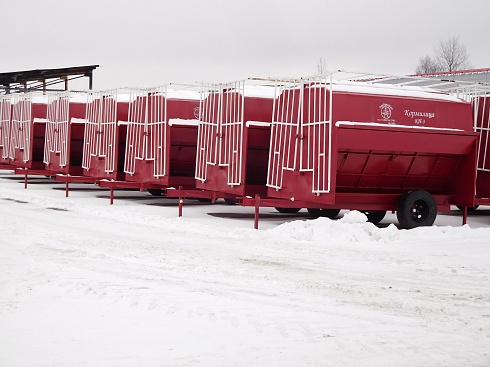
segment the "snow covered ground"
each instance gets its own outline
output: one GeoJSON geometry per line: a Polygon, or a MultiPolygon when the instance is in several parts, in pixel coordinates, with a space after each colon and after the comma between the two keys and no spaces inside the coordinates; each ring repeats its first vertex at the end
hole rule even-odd
{"type": "Polygon", "coordinates": [[[295,366],[490,366],[490,207],[482,208],[469,217],[469,225],[461,226],[461,218],[456,211],[439,216],[434,227],[407,231],[397,229],[395,215],[389,214],[380,228],[365,222],[365,216],[357,212],[344,212],[342,220],[308,219],[306,213],[290,216],[263,208],[259,231],[253,230],[253,209],[227,205],[220,202],[210,206],[187,199],[183,218],[177,218],[176,199],[156,198],[146,193],[117,191],[114,206],[109,206],[108,191],[89,185],[73,185],[69,198],[65,198],[63,185],[44,178],[32,178],[27,190],[23,189],[22,177],[0,171],[0,367],[69,366],[295,366]]]}

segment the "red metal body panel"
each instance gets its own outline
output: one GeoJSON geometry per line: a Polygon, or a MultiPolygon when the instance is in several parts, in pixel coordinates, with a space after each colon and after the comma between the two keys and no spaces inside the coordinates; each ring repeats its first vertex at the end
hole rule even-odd
{"type": "Polygon", "coordinates": [[[45,166],[43,160],[46,123],[47,101],[42,97],[34,97],[28,93],[21,95],[15,95],[13,101],[10,148],[10,163],[17,167],[38,170],[43,170],[45,166]]]}
{"type": "Polygon", "coordinates": [[[333,129],[333,143],[332,166],[337,168],[331,180],[331,192],[319,194],[312,192],[313,176],[311,172],[285,170],[281,190],[268,189],[268,196],[273,197],[327,204],[333,207],[356,209],[368,209],[370,204],[376,204],[369,209],[396,210],[396,200],[383,204],[378,195],[389,194],[399,194],[391,197],[397,199],[403,194],[414,189],[424,189],[435,195],[443,196],[452,203],[463,206],[472,206],[474,201],[474,183],[476,179],[475,165],[477,150],[477,135],[471,132],[409,129],[386,126],[341,125],[333,129]],[[363,201],[358,198],[363,194],[368,194],[363,201]],[[376,142],[374,150],[372,142],[376,142]]]}
{"type": "Polygon", "coordinates": [[[195,169],[198,126],[194,121],[199,117],[199,100],[167,97],[164,92],[160,93],[154,91],[150,91],[131,102],[127,130],[125,172],[125,180],[165,187],[173,186],[177,187],[182,186],[187,189],[195,188],[195,169]]]}
{"type": "Polygon", "coordinates": [[[84,121],[86,113],[87,103],[86,95],[78,95],[74,98],[71,98],[69,92],[54,96],[48,108],[44,160],[47,170],[56,174],[82,175],[82,159],[85,125],[84,121]]]}
{"type": "Polygon", "coordinates": [[[471,104],[445,100],[433,99],[417,97],[397,96],[340,92],[334,92],[333,99],[334,106],[333,115],[333,121],[346,121],[371,122],[413,126],[421,126],[441,128],[450,128],[471,131],[473,127],[472,120],[468,119],[468,114],[471,113],[472,108],[471,104]]]}
{"type": "Polygon", "coordinates": [[[117,92],[102,92],[89,95],[91,99],[88,103],[84,136],[83,155],[82,163],[83,175],[94,178],[120,180],[124,179],[124,164],[126,133],[127,128],[125,124],[119,124],[118,121],[127,121],[128,115],[128,101],[118,101],[117,92]]]}
{"type": "Polygon", "coordinates": [[[257,193],[266,194],[266,188],[267,164],[270,140],[270,124],[272,117],[273,98],[266,95],[259,96],[249,95],[245,93],[247,87],[233,85],[234,89],[218,91],[209,95],[204,103],[203,113],[205,121],[200,124],[200,140],[197,148],[206,153],[198,157],[197,188],[215,192],[221,192],[236,196],[252,195],[257,193]]]}

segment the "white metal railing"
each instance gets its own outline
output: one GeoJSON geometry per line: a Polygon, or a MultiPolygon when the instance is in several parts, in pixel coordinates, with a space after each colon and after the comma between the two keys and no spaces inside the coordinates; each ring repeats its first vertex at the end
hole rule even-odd
{"type": "Polygon", "coordinates": [[[44,151],[44,163],[48,165],[51,163],[51,154],[59,154],[59,167],[65,167],[68,163],[68,152],[69,130],[69,111],[70,93],[68,92],[52,93],[48,95],[48,100],[46,122],[46,127],[44,151]]]}
{"type": "Polygon", "coordinates": [[[245,81],[236,81],[236,82],[213,84],[203,84],[201,94],[199,127],[196,166],[196,179],[204,182],[207,178],[207,172],[208,166],[216,165],[227,167],[227,184],[231,186],[241,185],[242,181],[243,151],[244,116],[245,90],[245,81]]]}
{"type": "Polygon", "coordinates": [[[283,184],[283,170],[295,170],[297,166],[296,157],[298,149],[298,144],[297,137],[299,137],[300,125],[302,117],[303,97],[302,80],[290,79],[292,80],[280,80],[275,83],[275,100],[273,106],[273,114],[271,128],[271,134],[267,186],[277,189],[281,189],[283,184]]]}
{"type": "Polygon", "coordinates": [[[489,141],[490,137],[490,93],[485,96],[481,96],[475,99],[475,102],[474,102],[477,119],[475,123],[475,131],[479,133],[478,152],[478,169],[483,171],[490,172],[490,157],[488,156],[490,153],[489,149],[490,147],[489,141]]]}
{"type": "Polygon", "coordinates": [[[104,158],[104,172],[109,173],[114,172],[116,167],[116,153],[117,105],[117,90],[111,90],[109,91],[92,91],[88,93],[88,97],[86,113],[86,121],[84,137],[84,144],[82,164],[82,168],[90,171],[91,165],[92,157],[104,158]]]}
{"type": "Polygon", "coordinates": [[[308,78],[276,81],[277,96],[274,105],[267,186],[279,190],[283,185],[284,170],[295,170],[312,172],[312,192],[316,194],[331,192],[331,132],[332,128],[331,106],[332,99],[331,80],[326,76],[317,76],[308,78]]]}
{"type": "Polygon", "coordinates": [[[9,157],[10,136],[11,120],[11,95],[0,95],[0,148],[2,148],[2,159],[8,159],[9,157]]]}
{"type": "Polygon", "coordinates": [[[245,82],[240,81],[222,85],[221,92],[221,101],[220,105],[221,109],[220,118],[221,116],[220,129],[220,149],[219,164],[222,166],[227,166],[227,184],[231,186],[242,184],[243,139],[244,122],[245,82]]]}
{"type": "Polygon", "coordinates": [[[154,177],[164,177],[167,173],[166,145],[167,103],[167,86],[148,89],[134,89],[130,91],[130,100],[128,112],[128,124],[126,146],[126,153],[124,169],[125,173],[134,174],[136,171],[136,164],[137,160],[141,160],[154,161],[154,177]]]}
{"type": "Polygon", "coordinates": [[[16,152],[20,150],[23,162],[27,162],[31,159],[30,152],[31,131],[32,117],[32,96],[31,92],[26,94],[17,94],[13,95],[12,100],[13,107],[12,112],[11,137],[9,154],[9,158],[15,159],[16,152]]]}
{"type": "Polygon", "coordinates": [[[207,165],[214,165],[218,162],[217,155],[218,138],[219,106],[220,100],[219,95],[219,91],[214,84],[203,84],[201,87],[200,110],[197,144],[195,178],[204,183],[207,179],[207,165]]]}

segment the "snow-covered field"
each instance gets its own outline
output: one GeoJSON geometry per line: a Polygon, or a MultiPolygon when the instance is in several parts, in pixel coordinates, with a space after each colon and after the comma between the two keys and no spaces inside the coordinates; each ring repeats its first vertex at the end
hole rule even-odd
{"type": "Polygon", "coordinates": [[[253,229],[253,209],[227,205],[219,202],[210,206],[187,199],[183,218],[177,218],[176,199],[156,198],[146,193],[117,191],[114,206],[109,206],[108,191],[89,185],[74,185],[69,198],[65,198],[63,185],[44,178],[33,178],[27,190],[23,188],[22,177],[0,171],[0,367],[65,366],[248,366],[490,366],[490,207],[482,208],[469,217],[469,225],[461,227],[461,218],[456,211],[439,216],[434,227],[407,231],[397,229],[395,215],[389,214],[380,228],[365,222],[365,216],[357,212],[344,212],[342,220],[308,219],[306,212],[291,216],[263,208],[259,231],[253,229]]]}

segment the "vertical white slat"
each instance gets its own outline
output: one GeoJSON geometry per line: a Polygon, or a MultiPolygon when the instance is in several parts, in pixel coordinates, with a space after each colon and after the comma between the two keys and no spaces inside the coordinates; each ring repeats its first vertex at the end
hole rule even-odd
{"type": "Polygon", "coordinates": [[[60,95],[59,104],[58,123],[58,133],[59,145],[58,145],[60,157],[60,167],[66,167],[69,163],[69,155],[68,148],[70,136],[69,135],[69,130],[70,100],[70,92],[65,92],[60,95]]]}
{"type": "Polygon", "coordinates": [[[108,92],[92,91],[87,94],[86,124],[85,127],[83,160],[82,167],[85,169],[90,170],[93,157],[97,157],[106,158],[106,142],[105,138],[106,132],[106,124],[104,121],[107,114],[106,102],[105,99],[112,97],[113,100],[115,92],[111,91],[108,92]]]}
{"type": "Polygon", "coordinates": [[[51,153],[55,151],[55,140],[56,120],[57,98],[57,94],[49,94],[48,99],[46,119],[45,141],[44,148],[44,154],[43,161],[46,165],[50,164],[51,157],[51,153]]]}
{"type": "Polygon", "coordinates": [[[0,146],[2,149],[2,159],[8,159],[9,155],[10,143],[11,117],[12,117],[11,108],[12,103],[11,100],[11,95],[0,95],[0,146]]]}

